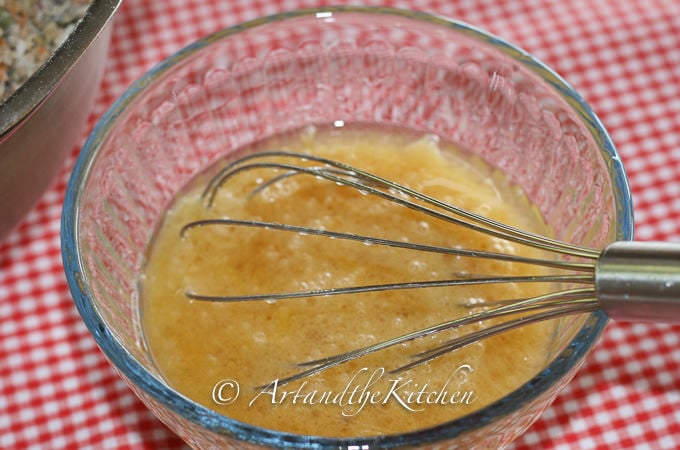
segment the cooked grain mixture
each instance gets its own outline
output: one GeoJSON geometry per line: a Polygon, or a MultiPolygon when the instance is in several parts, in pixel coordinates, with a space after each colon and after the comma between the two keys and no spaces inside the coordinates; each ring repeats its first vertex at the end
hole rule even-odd
{"type": "Polygon", "coordinates": [[[26,81],[49,57],[61,44],[73,30],[91,2],[91,0],[0,0],[0,101],[4,100],[26,81]]]}

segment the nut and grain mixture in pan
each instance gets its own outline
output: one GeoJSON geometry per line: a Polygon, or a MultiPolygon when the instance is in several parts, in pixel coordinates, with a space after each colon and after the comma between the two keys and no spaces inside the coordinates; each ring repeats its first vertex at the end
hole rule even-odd
{"type": "Polygon", "coordinates": [[[26,81],[50,56],[72,32],[90,4],[92,0],[0,0],[0,103],[4,100],[26,81]]]}

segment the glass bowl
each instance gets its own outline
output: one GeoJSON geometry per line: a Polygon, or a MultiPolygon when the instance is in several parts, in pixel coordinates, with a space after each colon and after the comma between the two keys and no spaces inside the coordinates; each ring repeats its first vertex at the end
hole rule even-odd
{"type": "Polygon", "coordinates": [[[393,125],[436,134],[466,148],[505,173],[530,198],[559,239],[598,248],[613,240],[631,240],[633,227],[631,197],[622,165],[606,131],[580,96],[557,75],[522,50],[471,26],[423,13],[372,7],[334,7],[296,11],[248,22],[205,37],[161,63],[131,87],[101,119],[81,152],[68,186],[63,210],[62,245],[65,273],[78,310],[105,355],[138,396],[169,427],[195,448],[470,448],[501,448],[522,433],[571,379],[605,327],[607,319],[603,313],[586,314],[565,322],[555,339],[552,360],[538,375],[509,395],[467,416],[432,428],[404,434],[352,439],[295,435],[263,429],[227,418],[184,397],[162,382],[144,342],[139,316],[137,275],[144,262],[145,249],[166,206],[181,187],[203,168],[238,148],[261,139],[310,124],[331,124],[338,121],[393,125]]]}

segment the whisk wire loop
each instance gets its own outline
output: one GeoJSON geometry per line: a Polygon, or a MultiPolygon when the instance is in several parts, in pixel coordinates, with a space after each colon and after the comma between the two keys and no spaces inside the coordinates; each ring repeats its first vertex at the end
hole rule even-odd
{"type": "Polygon", "coordinates": [[[598,305],[593,288],[582,288],[550,293],[525,299],[519,299],[501,306],[488,306],[480,311],[406,334],[365,347],[329,357],[301,363],[297,365],[306,369],[286,378],[277,380],[279,385],[287,384],[307,377],[378,351],[431,335],[466,326],[481,321],[487,321],[510,315],[521,314],[516,318],[500,323],[450,341],[429,351],[415,355],[418,359],[389,371],[395,373],[415,367],[480,340],[524,325],[576,313],[597,309],[598,305]],[[521,316],[539,311],[539,314],[521,316]],[[485,336],[479,336],[480,331],[485,336]]]}
{"type": "Polygon", "coordinates": [[[492,252],[426,245],[415,243],[391,240],[349,233],[345,233],[271,222],[230,219],[204,219],[188,223],[181,229],[180,236],[184,237],[188,231],[197,227],[216,226],[240,226],[261,228],[266,230],[283,231],[350,240],[411,250],[497,260],[589,272],[589,275],[578,275],[568,274],[556,275],[506,276],[478,276],[470,275],[453,279],[409,282],[312,290],[252,295],[205,295],[187,291],[185,295],[195,300],[218,301],[222,302],[239,301],[280,300],[294,298],[338,295],[404,289],[412,289],[482,284],[535,282],[554,283],[552,282],[593,283],[593,266],[581,263],[528,257],[492,252]]]}
{"type": "Polygon", "coordinates": [[[250,295],[208,295],[189,291],[185,294],[192,299],[218,302],[272,300],[393,290],[495,283],[552,283],[556,286],[568,286],[558,291],[522,299],[505,299],[482,304],[479,311],[345,353],[295,365],[301,370],[289,377],[276,380],[279,385],[287,384],[372,353],[427,336],[453,330],[464,331],[466,326],[484,322],[484,327],[465,333],[412,356],[411,361],[392,370],[393,373],[413,368],[475,342],[529,324],[566,316],[603,310],[617,319],[630,320],[646,320],[680,323],[680,244],[615,242],[601,250],[575,245],[521,230],[452,205],[358,168],[322,157],[285,151],[269,151],[247,155],[226,166],[209,181],[203,193],[206,208],[211,208],[220,189],[232,178],[247,171],[263,169],[270,170],[271,174],[249,193],[250,197],[257,196],[268,188],[289,178],[304,175],[346,186],[444,221],[466,227],[475,231],[559,255],[556,259],[518,256],[494,252],[434,246],[301,226],[262,221],[224,218],[198,220],[184,225],[180,234],[185,238],[193,229],[211,226],[239,226],[349,240],[410,250],[432,252],[475,258],[481,258],[553,268],[557,273],[523,276],[458,274],[450,279],[421,281],[250,295]]]}
{"type": "Polygon", "coordinates": [[[393,202],[440,219],[508,240],[546,250],[554,251],[573,256],[593,259],[597,259],[600,252],[594,249],[573,245],[524,231],[460,208],[371,173],[346,164],[318,156],[282,151],[270,151],[248,155],[227,166],[208,183],[204,192],[207,206],[211,206],[220,187],[230,178],[243,171],[264,168],[277,169],[292,173],[313,175],[381,197],[393,202]],[[321,166],[304,166],[270,161],[262,163],[245,163],[252,160],[273,157],[292,158],[298,161],[305,162],[309,161],[322,164],[321,166]],[[445,214],[395,195],[392,191],[421,201],[449,213],[445,214]]]}

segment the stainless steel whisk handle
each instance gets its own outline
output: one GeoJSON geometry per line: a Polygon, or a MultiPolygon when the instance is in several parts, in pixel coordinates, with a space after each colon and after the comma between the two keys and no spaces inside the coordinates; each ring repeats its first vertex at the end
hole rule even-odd
{"type": "Polygon", "coordinates": [[[595,268],[595,282],[598,298],[602,309],[611,319],[625,321],[642,321],[672,323],[680,323],[680,243],[643,242],[623,241],[611,244],[603,250],[595,268]]]}

